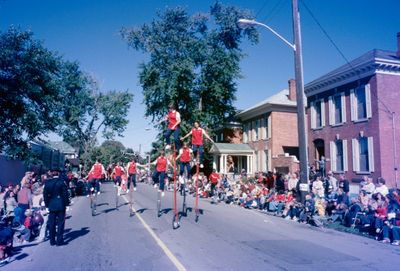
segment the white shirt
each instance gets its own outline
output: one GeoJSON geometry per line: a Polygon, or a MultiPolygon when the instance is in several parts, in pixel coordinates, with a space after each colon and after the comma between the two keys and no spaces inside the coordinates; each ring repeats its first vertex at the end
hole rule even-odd
{"type": "Polygon", "coordinates": [[[375,192],[374,190],[374,194],[376,193],[380,193],[384,196],[385,196],[389,193],[388,189],[386,185],[384,185],[376,187],[375,192]]]}

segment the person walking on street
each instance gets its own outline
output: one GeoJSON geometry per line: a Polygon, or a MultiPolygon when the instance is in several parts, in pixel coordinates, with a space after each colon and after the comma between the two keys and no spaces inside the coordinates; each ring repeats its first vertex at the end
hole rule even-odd
{"type": "Polygon", "coordinates": [[[204,155],[203,136],[205,137],[213,143],[215,143],[214,142],[203,128],[200,127],[200,123],[198,121],[194,121],[194,126],[190,132],[180,139],[183,141],[186,138],[191,135],[192,137],[192,149],[195,156],[196,158],[197,156],[198,151],[199,152],[200,160],[200,168],[203,168],[204,155]]]}
{"type": "Polygon", "coordinates": [[[211,183],[211,196],[215,196],[216,191],[216,187],[217,187],[221,178],[219,174],[216,171],[216,169],[213,169],[212,173],[210,174],[209,179],[211,183]]]}
{"type": "Polygon", "coordinates": [[[69,204],[69,199],[68,195],[67,186],[63,180],[59,176],[59,172],[56,170],[52,170],[52,178],[47,180],[45,184],[44,189],[43,195],[46,208],[48,208],[49,212],[48,222],[49,232],[50,245],[53,246],[55,245],[60,246],[64,244],[64,240],[63,237],[64,233],[65,221],[66,208],[69,204]]]}

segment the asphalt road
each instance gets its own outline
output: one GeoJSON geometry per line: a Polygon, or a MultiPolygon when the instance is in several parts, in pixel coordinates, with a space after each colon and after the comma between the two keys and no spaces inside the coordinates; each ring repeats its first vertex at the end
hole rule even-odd
{"type": "MultiPolygon", "coordinates": [[[[196,224],[194,212],[189,212],[187,217],[182,217],[180,228],[172,230],[173,202],[173,194],[169,191],[162,199],[162,207],[164,211],[161,217],[157,217],[156,204],[157,193],[154,187],[144,184],[139,184],[134,196],[136,214],[130,218],[126,196],[121,196],[119,210],[115,209],[115,190],[111,184],[104,184],[102,188],[104,192],[98,198],[98,215],[91,217],[88,198],[82,197],[76,199],[68,214],[65,238],[67,245],[60,247],[51,247],[48,241],[37,244],[31,244],[18,248],[12,262],[0,268],[4,270],[62,270],[80,271],[85,270],[269,270],[400,270],[400,248],[380,243],[375,240],[327,229],[316,228],[264,214],[254,210],[248,210],[232,205],[221,204],[215,205],[208,200],[200,200],[201,216],[196,224]]],[[[188,200],[188,207],[194,207],[194,198],[190,196],[188,200]]],[[[179,197],[179,207],[182,201],[179,197]]]]}

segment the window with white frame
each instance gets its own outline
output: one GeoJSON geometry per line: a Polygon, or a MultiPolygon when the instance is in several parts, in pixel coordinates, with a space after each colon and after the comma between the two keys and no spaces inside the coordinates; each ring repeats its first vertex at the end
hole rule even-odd
{"type": "Polygon", "coordinates": [[[313,129],[322,128],[324,125],[325,127],[325,104],[323,99],[322,99],[311,103],[311,128],[313,129]]]}
{"type": "Polygon", "coordinates": [[[367,85],[363,85],[354,89],[353,88],[350,92],[351,112],[351,120],[353,121],[364,120],[372,117],[371,102],[371,95],[370,86],[368,83],[367,85]]]}
{"type": "Polygon", "coordinates": [[[269,161],[270,160],[269,157],[269,151],[267,150],[264,151],[265,159],[265,169],[264,171],[266,172],[270,170],[269,161]]]}
{"type": "Polygon", "coordinates": [[[243,143],[248,143],[248,125],[246,122],[243,126],[243,143]]]}
{"type": "Polygon", "coordinates": [[[329,124],[331,125],[335,125],[340,124],[346,122],[346,114],[345,97],[345,93],[340,93],[342,94],[331,96],[329,98],[329,124]]]}
{"type": "Polygon", "coordinates": [[[340,140],[332,141],[330,143],[330,154],[331,166],[331,170],[335,172],[344,172],[348,170],[347,151],[347,140],[342,140],[338,139],[340,140]]]}
{"type": "Polygon", "coordinates": [[[268,138],[268,120],[267,116],[263,116],[260,121],[261,121],[261,126],[260,124],[261,132],[261,139],[263,139],[264,140],[268,138]]]}
{"type": "Polygon", "coordinates": [[[353,171],[358,172],[373,172],[374,170],[374,161],[373,142],[373,138],[371,137],[359,137],[361,138],[352,139],[353,157],[353,171]]]}

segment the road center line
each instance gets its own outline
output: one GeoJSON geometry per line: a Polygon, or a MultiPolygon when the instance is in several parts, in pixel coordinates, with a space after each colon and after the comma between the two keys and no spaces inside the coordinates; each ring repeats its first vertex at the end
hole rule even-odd
{"type": "MultiPolygon", "coordinates": [[[[174,255],[169,249],[166,245],[156,234],[150,227],[136,210],[132,205],[132,208],[135,213],[135,214],[141,222],[145,228],[150,234],[154,239],[159,246],[164,252],[174,265],[176,266],[177,270],[182,271],[186,271],[186,269],[181,263],[174,255]]],[[[129,203],[129,201],[126,197],[125,195],[122,196],[126,202],[127,203],[129,203]]]]}

